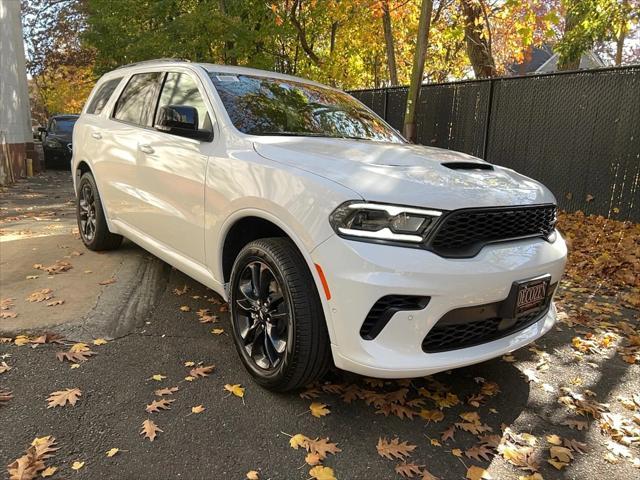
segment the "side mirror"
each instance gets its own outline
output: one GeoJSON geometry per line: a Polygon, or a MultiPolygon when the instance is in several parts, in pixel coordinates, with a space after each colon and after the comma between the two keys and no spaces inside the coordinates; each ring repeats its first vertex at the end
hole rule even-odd
{"type": "Polygon", "coordinates": [[[154,128],[160,131],[171,134],[199,140],[208,141],[212,140],[212,132],[198,129],[198,112],[196,108],[189,106],[168,105],[159,108],[154,128]]]}

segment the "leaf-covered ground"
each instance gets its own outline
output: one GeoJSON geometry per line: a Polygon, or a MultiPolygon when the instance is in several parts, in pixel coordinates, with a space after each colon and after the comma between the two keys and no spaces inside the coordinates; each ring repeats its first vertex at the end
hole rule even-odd
{"type": "MultiPolygon", "coordinates": [[[[414,380],[382,381],[333,371],[324,381],[300,392],[285,395],[269,393],[255,385],[242,367],[232,346],[227,308],[208,290],[178,272],[173,272],[167,290],[142,327],[121,338],[79,343],[41,332],[3,338],[0,350],[0,460],[10,478],[74,478],[355,479],[434,478],[555,479],[637,478],[640,473],[640,226],[574,214],[561,216],[560,226],[571,247],[570,263],[556,301],[561,312],[558,326],[535,344],[507,356],[466,368],[414,380]]],[[[2,313],[19,310],[2,292],[2,313]]]]}

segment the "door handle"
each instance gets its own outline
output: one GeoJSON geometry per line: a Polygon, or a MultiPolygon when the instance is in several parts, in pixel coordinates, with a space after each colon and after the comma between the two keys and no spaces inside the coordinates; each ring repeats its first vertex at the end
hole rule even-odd
{"type": "Polygon", "coordinates": [[[154,152],[154,150],[150,145],[146,144],[140,144],[139,146],[139,150],[147,154],[153,154],[154,152]]]}
{"type": "Polygon", "coordinates": [[[95,139],[102,139],[102,135],[98,132],[95,132],[90,135],[95,139]]]}

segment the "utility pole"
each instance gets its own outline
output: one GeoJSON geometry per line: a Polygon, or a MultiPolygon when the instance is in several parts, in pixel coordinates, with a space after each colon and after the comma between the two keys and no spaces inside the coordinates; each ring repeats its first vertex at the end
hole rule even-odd
{"type": "Polygon", "coordinates": [[[26,173],[26,158],[36,159],[31,126],[29,95],[26,72],[26,64],[21,21],[20,0],[0,0],[0,66],[0,133],[0,185],[5,185],[11,183],[18,177],[24,177],[26,173]]]}

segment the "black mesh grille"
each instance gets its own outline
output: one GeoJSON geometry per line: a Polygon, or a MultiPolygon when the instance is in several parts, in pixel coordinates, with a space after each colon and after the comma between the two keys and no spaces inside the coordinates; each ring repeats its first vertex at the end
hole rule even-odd
{"type": "Polygon", "coordinates": [[[486,244],[528,237],[547,237],[553,232],[556,221],[556,207],[552,205],[539,206],[507,207],[479,209],[466,209],[453,211],[445,216],[429,241],[429,249],[444,257],[470,257],[476,255],[486,244]]]}
{"type": "Polygon", "coordinates": [[[514,324],[509,327],[504,329],[500,329],[500,325],[504,320],[497,317],[476,321],[466,323],[443,325],[436,324],[424,339],[422,345],[423,351],[430,353],[445,351],[469,347],[492,341],[514,333],[527,327],[534,323],[544,315],[548,309],[548,305],[543,312],[536,312],[520,317],[514,324]]]}
{"type": "Polygon", "coordinates": [[[389,295],[381,298],[375,303],[369,312],[362,325],[360,331],[361,337],[367,340],[372,340],[379,334],[386,325],[392,316],[399,311],[418,310],[425,308],[429,301],[429,297],[398,295],[389,295]]]}

